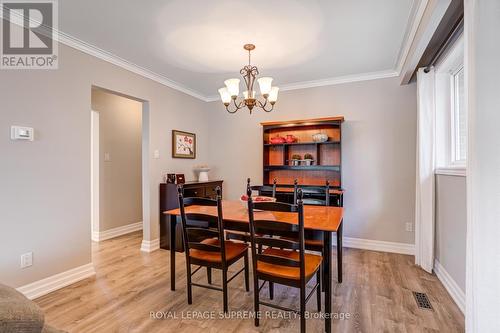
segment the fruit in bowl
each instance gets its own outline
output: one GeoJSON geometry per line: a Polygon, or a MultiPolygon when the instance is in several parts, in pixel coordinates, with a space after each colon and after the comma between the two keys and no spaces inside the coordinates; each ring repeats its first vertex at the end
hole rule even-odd
{"type": "MultiPolygon", "coordinates": [[[[254,203],[265,202],[276,202],[276,198],[271,197],[267,196],[252,196],[252,199],[254,203]]],[[[248,206],[248,195],[243,195],[240,197],[240,201],[245,208],[249,207],[248,206]]]]}

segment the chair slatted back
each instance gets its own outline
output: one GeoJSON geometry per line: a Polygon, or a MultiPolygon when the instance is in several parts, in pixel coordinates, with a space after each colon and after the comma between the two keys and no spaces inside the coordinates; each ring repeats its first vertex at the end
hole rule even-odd
{"type": "Polygon", "coordinates": [[[272,197],[275,198],[276,197],[277,181],[276,179],[273,180],[273,184],[272,186],[264,185],[255,185],[251,186],[250,183],[250,178],[247,178],[247,192],[249,187],[253,193],[254,191],[258,192],[260,196],[260,193],[265,192],[270,192],[272,193],[272,197]]]}
{"type": "Polygon", "coordinates": [[[252,257],[255,273],[258,261],[284,266],[300,268],[301,279],[304,278],[305,271],[304,264],[305,247],[304,234],[304,219],[302,197],[302,192],[299,188],[298,195],[299,199],[297,205],[292,205],[284,203],[276,203],[264,202],[254,203],[249,193],[248,208],[250,229],[252,257]],[[287,212],[296,214],[297,218],[297,224],[273,220],[259,218],[259,213],[255,213],[255,209],[268,212],[287,212]],[[258,253],[257,248],[260,246],[264,246],[295,251],[299,251],[299,259],[297,260],[286,257],[278,256],[264,253],[258,253]],[[272,237],[279,236],[287,237],[287,239],[272,237]]]}
{"type": "Polygon", "coordinates": [[[324,199],[314,200],[308,200],[307,198],[303,198],[304,204],[312,204],[312,202],[316,202],[320,205],[330,206],[330,185],[328,180],[326,181],[325,186],[302,186],[298,185],[298,181],[296,179],[294,182],[294,202],[297,202],[297,193],[298,189],[302,189],[303,195],[307,195],[311,194],[316,195],[320,195],[324,196],[324,199]]]}
{"type": "Polygon", "coordinates": [[[222,208],[221,191],[220,186],[216,188],[217,197],[216,200],[204,198],[192,197],[184,198],[182,185],[178,186],[179,205],[181,214],[183,238],[186,249],[186,253],[189,257],[190,249],[194,249],[211,252],[221,252],[222,263],[225,263],[224,238],[224,234],[222,208]],[[186,212],[186,208],[193,205],[202,206],[216,207],[217,211],[217,216],[206,214],[186,212]],[[209,228],[203,228],[190,224],[189,221],[202,221],[208,223],[209,228]],[[202,243],[202,241],[208,239],[218,239],[218,245],[202,243]]]}

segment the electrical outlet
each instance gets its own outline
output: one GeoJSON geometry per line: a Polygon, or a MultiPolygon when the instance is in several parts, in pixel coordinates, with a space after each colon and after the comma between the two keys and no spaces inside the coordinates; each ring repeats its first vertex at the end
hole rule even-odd
{"type": "Polygon", "coordinates": [[[31,252],[29,252],[22,255],[21,256],[21,268],[25,268],[31,266],[32,266],[33,262],[33,253],[31,252]]]}
{"type": "Polygon", "coordinates": [[[408,232],[412,232],[413,230],[413,223],[409,222],[407,222],[406,225],[406,231],[408,232]]]}
{"type": "Polygon", "coordinates": [[[159,159],[160,157],[160,151],[158,150],[154,150],[154,157],[155,159],[159,159]]]}

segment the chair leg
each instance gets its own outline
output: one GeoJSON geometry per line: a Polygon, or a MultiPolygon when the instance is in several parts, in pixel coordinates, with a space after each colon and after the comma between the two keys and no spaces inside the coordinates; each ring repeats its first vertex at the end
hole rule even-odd
{"type": "Polygon", "coordinates": [[[259,290],[258,279],[255,275],[256,274],[254,270],[253,274],[254,274],[254,309],[255,315],[254,324],[257,328],[259,325],[259,300],[259,290]]]}
{"type": "Polygon", "coordinates": [[[262,245],[260,243],[258,246],[258,254],[261,254],[263,249],[262,245]]]}
{"type": "Polygon", "coordinates": [[[192,304],[192,289],[191,270],[191,266],[189,262],[187,262],[187,270],[186,268],[187,276],[187,292],[188,304],[192,304]]]}
{"type": "Polygon", "coordinates": [[[210,267],[205,268],[207,269],[207,280],[208,284],[212,284],[212,271],[210,267]]]}
{"type": "Polygon", "coordinates": [[[248,293],[250,291],[249,284],[249,266],[248,251],[247,251],[244,256],[244,265],[245,283],[245,288],[248,293]]]}
{"type": "Polygon", "coordinates": [[[269,284],[269,297],[272,301],[274,298],[274,283],[270,281],[268,282],[269,284]]]}
{"type": "Polygon", "coordinates": [[[222,276],[223,292],[223,309],[224,313],[227,313],[228,311],[228,300],[227,275],[227,269],[223,269],[222,272],[223,278],[222,276]]]}
{"type": "Polygon", "coordinates": [[[321,286],[322,288],[321,279],[321,269],[318,269],[317,273],[316,274],[316,278],[318,285],[317,290],[316,288],[317,298],[317,311],[320,312],[321,310],[321,286]]]}
{"type": "MultiPolygon", "coordinates": [[[[325,275],[326,277],[326,271],[327,269],[325,265],[324,266],[324,261],[323,261],[320,268],[322,272],[321,277],[322,280],[325,275]]],[[[325,258],[325,250],[323,246],[321,253],[322,253],[322,257],[325,258]]],[[[323,280],[322,287],[322,291],[325,292],[325,288],[326,282],[325,284],[323,280]]]]}
{"type": "Polygon", "coordinates": [[[300,291],[300,331],[301,333],[305,333],[306,331],[306,317],[305,319],[306,304],[305,300],[306,296],[305,284],[301,286],[300,291]]]}

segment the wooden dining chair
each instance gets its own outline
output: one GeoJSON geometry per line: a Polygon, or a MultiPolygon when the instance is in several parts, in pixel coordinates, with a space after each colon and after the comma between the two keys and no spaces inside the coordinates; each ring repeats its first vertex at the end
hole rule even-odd
{"type": "Polygon", "coordinates": [[[221,291],[223,292],[223,306],[224,312],[228,312],[228,283],[243,271],[245,276],[245,285],[246,291],[249,291],[249,276],[248,245],[240,242],[235,242],[224,239],[224,226],[222,210],[221,189],[217,186],[216,191],[217,196],[215,200],[203,198],[184,198],[182,185],[178,189],[179,205],[181,214],[183,239],[185,248],[187,281],[187,290],[188,304],[192,304],[192,286],[206,288],[221,291]],[[217,216],[212,215],[186,212],[186,208],[192,205],[217,207],[217,216]],[[205,285],[192,282],[192,276],[203,267],[206,267],[209,275],[209,285],[205,285]],[[211,268],[222,270],[222,287],[218,287],[211,285],[211,268]],[[242,258],[244,259],[244,267],[234,274],[232,277],[228,278],[228,268],[242,258]],[[211,228],[201,228],[197,226],[190,225],[189,220],[202,221],[206,221],[211,228]],[[191,265],[198,265],[199,267],[192,272],[191,265]]]}
{"type": "MultiPolygon", "coordinates": [[[[303,198],[303,203],[309,205],[319,205],[330,206],[330,185],[328,180],[326,180],[325,186],[312,186],[302,187],[298,184],[298,180],[296,178],[294,181],[294,203],[297,203],[298,197],[298,191],[302,190],[304,194],[314,194],[318,197],[323,196],[323,199],[309,198],[303,198]]],[[[320,252],[324,258],[323,233],[319,231],[309,230],[305,230],[305,249],[311,251],[320,252]]],[[[325,283],[322,284],[324,290],[325,283]]],[[[323,267],[323,270],[326,270],[326,267],[323,267]]],[[[340,276],[338,280],[340,283],[340,276]]]]}
{"type": "MultiPolygon", "coordinates": [[[[305,252],[304,224],[304,218],[302,196],[302,192],[299,188],[297,206],[284,203],[254,203],[249,193],[248,208],[250,228],[254,286],[254,307],[255,313],[259,312],[260,305],[276,308],[281,310],[299,313],[300,317],[300,332],[306,332],[306,321],[305,314],[307,302],[316,291],[317,298],[317,309],[321,311],[321,285],[320,280],[322,256],[305,252]],[[274,283],[297,288],[300,290],[300,307],[298,311],[293,308],[286,308],[281,305],[260,301],[260,291],[267,281],[271,290],[274,283]],[[278,219],[281,212],[295,214],[297,223],[284,222],[278,219]],[[315,283],[310,293],[306,297],[306,284],[316,275],[315,283]],[[257,248],[263,245],[267,247],[259,254],[257,248]],[[292,237],[292,239],[277,238],[272,236],[281,236],[292,237]],[[256,209],[263,212],[253,213],[256,209]],[[262,285],[258,286],[261,279],[263,281],[262,285]]],[[[255,316],[255,326],[259,326],[259,316],[255,316]]]]}
{"type": "MultiPolygon", "coordinates": [[[[302,198],[304,205],[330,206],[330,185],[327,179],[324,186],[313,186],[301,187],[298,183],[297,179],[295,179],[294,184],[294,203],[297,203],[297,194],[299,190],[302,190],[304,196],[312,194],[318,197],[323,197],[321,198],[302,198]]],[[[323,253],[323,236],[322,232],[312,231],[305,231],[305,245],[307,250],[317,251],[323,253]]]]}

